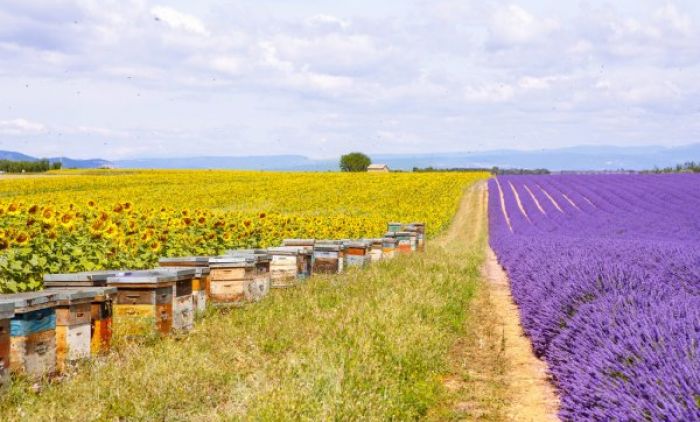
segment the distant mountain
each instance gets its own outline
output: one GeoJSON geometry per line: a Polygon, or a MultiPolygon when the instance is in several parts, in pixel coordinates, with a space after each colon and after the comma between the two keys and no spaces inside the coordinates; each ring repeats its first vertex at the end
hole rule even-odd
{"type": "MultiPolygon", "coordinates": [[[[111,162],[100,159],[84,159],[86,160],[73,159],[65,157],[53,157],[47,159],[52,163],[57,162],[61,162],[63,168],[81,168],[79,169],[92,168],[109,167],[113,166],[111,162]]],[[[36,161],[40,159],[20,153],[11,151],[0,151],[0,161],[1,159],[16,161],[36,161]]]]}
{"type": "MultiPolygon", "coordinates": [[[[414,167],[453,168],[466,168],[470,167],[489,168],[496,166],[502,168],[546,168],[552,170],[640,170],[671,166],[689,161],[700,161],[700,143],[678,147],[649,146],[645,147],[582,146],[553,149],[531,150],[501,150],[466,152],[422,154],[369,154],[375,163],[387,163],[391,169],[410,170],[414,167]]],[[[64,157],[49,158],[51,162],[61,161],[64,168],[95,168],[104,167],[170,169],[234,169],[257,170],[298,171],[330,171],[339,169],[337,159],[318,160],[299,155],[272,155],[268,156],[213,156],[170,158],[150,158],[110,161],[100,159],[76,160],[64,157]]],[[[12,151],[0,151],[0,159],[27,160],[36,160],[36,158],[12,151]]]]}
{"type": "Polygon", "coordinates": [[[27,155],[21,153],[10,151],[0,151],[0,160],[23,161],[35,161],[36,159],[27,155]]]}

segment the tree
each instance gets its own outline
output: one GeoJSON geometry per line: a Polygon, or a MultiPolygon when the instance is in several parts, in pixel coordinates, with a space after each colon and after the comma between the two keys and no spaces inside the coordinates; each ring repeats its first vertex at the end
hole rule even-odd
{"type": "Polygon", "coordinates": [[[366,155],[362,153],[358,152],[353,152],[348,154],[342,155],[340,159],[340,167],[341,171],[348,172],[365,172],[371,163],[371,159],[366,155]]]}

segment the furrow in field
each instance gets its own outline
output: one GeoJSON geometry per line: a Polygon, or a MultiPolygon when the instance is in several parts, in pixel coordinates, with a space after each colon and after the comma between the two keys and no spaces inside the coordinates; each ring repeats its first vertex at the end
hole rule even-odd
{"type": "Polygon", "coordinates": [[[539,201],[529,187],[525,184],[523,186],[525,189],[529,194],[533,201],[536,205],[539,211],[544,215],[546,215],[546,213],[539,201]]]}
{"type": "Polygon", "coordinates": [[[533,224],[524,208],[519,195],[514,185],[510,181],[508,182],[513,193],[517,204],[520,211],[529,223],[533,224]]]}
{"type": "Polygon", "coordinates": [[[513,229],[506,208],[504,195],[503,190],[499,181],[498,178],[494,178],[495,181],[498,188],[501,208],[503,214],[508,227],[511,233],[513,233],[513,229]]]}
{"type": "Polygon", "coordinates": [[[580,209],[574,201],[566,194],[562,193],[562,195],[566,200],[568,202],[575,208],[578,210],[580,210],[580,209]]]}
{"type": "Polygon", "coordinates": [[[543,193],[550,201],[557,210],[563,214],[564,212],[562,209],[553,197],[543,188],[538,184],[536,184],[538,187],[543,193]]]}

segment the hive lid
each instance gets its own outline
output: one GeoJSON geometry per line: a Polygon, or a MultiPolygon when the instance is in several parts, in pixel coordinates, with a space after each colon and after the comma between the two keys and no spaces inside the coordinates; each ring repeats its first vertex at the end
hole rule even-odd
{"type": "Polygon", "coordinates": [[[314,246],[314,251],[325,252],[338,252],[342,249],[340,245],[327,244],[323,245],[316,244],[315,248],[314,246]]]}
{"type": "Polygon", "coordinates": [[[261,249],[249,250],[230,250],[226,252],[227,256],[237,257],[250,258],[255,260],[255,262],[262,262],[269,261],[271,258],[267,250],[261,249]]]}
{"type": "Polygon", "coordinates": [[[156,270],[178,270],[182,269],[187,270],[194,270],[194,276],[198,278],[210,274],[209,261],[209,257],[207,257],[207,266],[190,267],[186,266],[165,266],[157,267],[156,270]]]}
{"type": "Polygon", "coordinates": [[[174,282],[194,277],[196,271],[192,268],[158,268],[160,269],[130,271],[119,273],[113,277],[109,277],[107,281],[109,285],[149,284],[155,285],[174,282]]]}
{"type": "Polygon", "coordinates": [[[163,257],[159,258],[159,264],[165,264],[182,267],[188,267],[207,266],[209,262],[209,256],[186,256],[182,257],[163,257]]]}
{"type": "Polygon", "coordinates": [[[66,289],[51,289],[52,292],[56,292],[56,300],[58,304],[64,305],[68,305],[76,303],[83,303],[90,302],[95,299],[98,294],[95,290],[91,290],[78,288],[70,288],[66,289]]]}
{"type": "Polygon", "coordinates": [[[313,246],[315,243],[315,239],[284,239],[283,242],[283,246],[313,246]]]}
{"type": "Polygon", "coordinates": [[[14,312],[15,308],[14,304],[10,302],[0,302],[0,319],[10,319],[14,316],[14,312]]]}
{"type": "Polygon", "coordinates": [[[115,295],[117,292],[117,288],[110,286],[96,286],[94,287],[67,287],[49,288],[49,290],[57,292],[59,295],[63,292],[70,292],[74,291],[81,292],[87,292],[95,298],[109,297],[115,295]]]}
{"type": "Polygon", "coordinates": [[[47,287],[51,286],[52,287],[66,286],[67,287],[71,284],[82,283],[80,284],[99,285],[105,285],[108,278],[117,274],[121,271],[119,270],[106,270],[102,271],[89,271],[73,273],[47,274],[44,277],[44,283],[47,287]]]}
{"type": "Polygon", "coordinates": [[[350,241],[352,242],[348,242],[344,243],[344,246],[348,248],[356,248],[367,249],[369,246],[369,244],[365,242],[361,241],[350,241]]]}
{"type": "Polygon", "coordinates": [[[269,253],[272,255],[289,251],[290,253],[305,254],[309,254],[313,252],[313,247],[309,245],[310,246],[304,246],[300,245],[298,246],[288,246],[274,247],[268,248],[269,253]]]}
{"type": "Polygon", "coordinates": [[[223,268],[250,267],[255,266],[256,260],[253,256],[229,255],[224,256],[210,257],[209,264],[210,268],[223,268]]]}
{"type": "Polygon", "coordinates": [[[41,309],[53,307],[56,303],[57,294],[49,290],[44,290],[44,291],[20,293],[4,295],[0,295],[0,303],[11,303],[14,307],[15,313],[21,313],[41,309]]]}

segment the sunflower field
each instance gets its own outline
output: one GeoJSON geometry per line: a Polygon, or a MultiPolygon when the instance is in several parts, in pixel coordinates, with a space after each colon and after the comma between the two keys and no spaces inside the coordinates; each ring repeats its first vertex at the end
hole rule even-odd
{"type": "Polygon", "coordinates": [[[429,236],[440,232],[449,224],[465,188],[476,180],[488,178],[488,173],[400,173],[376,174],[243,172],[239,171],[134,171],[101,170],[97,171],[62,171],[46,176],[31,176],[0,179],[0,291],[5,293],[39,289],[44,273],[127,268],[136,269],[153,267],[160,256],[203,255],[221,254],[226,249],[249,247],[266,247],[280,244],[283,238],[303,237],[316,238],[357,238],[382,236],[388,221],[425,221],[429,236]]]}

